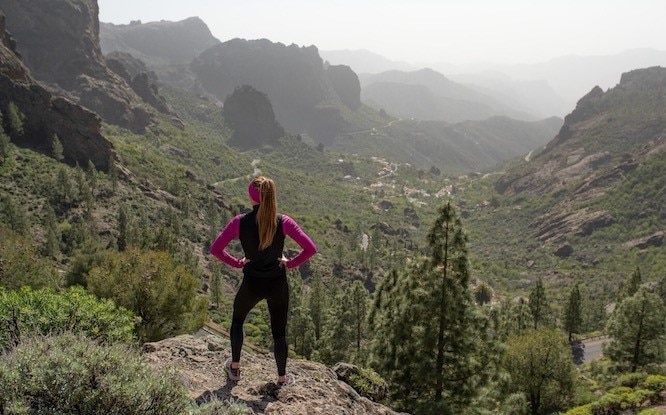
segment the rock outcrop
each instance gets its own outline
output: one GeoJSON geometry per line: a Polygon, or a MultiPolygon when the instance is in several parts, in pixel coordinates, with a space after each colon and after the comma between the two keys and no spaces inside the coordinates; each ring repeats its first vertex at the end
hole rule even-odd
{"type": "Polygon", "coordinates": [[[0,92],[0,110],[5,114],[12,101],[25,116],[23,134],[12,136],[12,141],[17,145],[30,148],[47,154],[51,153],[53,136],[57,135],[63,146],[64,162],[87,166],[89,159],[98,169],[107,170],[111,159],[115,157],[111,143],[100,134],[101,122],[98,116],[65,98],[54,95],[43,86],[34,80],[15,49],[15,42],[5,30],[5,17],[0,14],[0,92]]]}
{"type": "Polygon", "coordinates": [[[35,78],[68,92],[82,105],[97,113],[107,122],[125,127],[140,133],[151,123],[152,115],[125,80],[117,75],[107,67],[99,45],[99,23],[98,18],[99,8],[96,0],[4,0],[2,6],[7,19],[7,28],[17,42],[17,49],[35,78]]]}
{"type": "Polygon", "coordinates": [[[113,52],[107,56],[106,62],[108,67],[127,82],[138,96],[144,101],[160,112],[169,115],[174,115],[167,103],[165,98],[159,94],[158,81],[157,75],[146,67],[145,63],[127,53],[113,52]]]}
{"type": "Polygon", "coordinates": [[[220,43],[212,34],[206,24],[199,17],[191,17],[181,21],[164,21],[143,23],[139,21],[134,21],[126,25],[118,25],[107,23],[100,23],[100,44],[102,52],[107,55],[113,52],[126,52],[145,62],[151,67],[163,67],[169,65],[187,65],[197,56],[206,49],[220,43]]]}
{"type": "Polygon", "coordinates": [[[184,335],[154,343],[144,344],[144,356],[148,364],[159,369],[169,366],[177,369],[190,396],[198,402],[204,402],[212,399],[229,400],[247,405],[256,414],[276,415],[313,414],[398,415],[393,410],[359,395],[351,386],[339,380],[337,374],[322,364],[303,360],[289,359],[287,370],[296,375],[296,384],[287,387],[279,388],[273,383],[276,379],[275,364],[273,356],[250,352],[246,347],[243,352],[242,365],[242,380],[236,383],[227,380],[224,363],[230,354],[226,341],[208,334],[203,334],[196,336],[184,335]]]}
{"type": "Polygon", "coordinates": [[[272,146],[278,144],[278,139],[284,136],[285,132],[281,125],[276,121],[271,102],[265,94],[248,85],[243,85],[235,90],[224,102],[224,117],[234,132],[228,143],[230,145],[245,150],[259,148],[265,146],[272,146]]]}
{"type": "Polygon", "coordinates": [[[355,110],[359,108],[362,104],[360,99],[361,91],[360,81],[357,75],[349,66],[343,65],[329,65],[326,69],[326,74],[333,87],[343,103],[350,109],[355,110]]]}
{"type": "Polygon", "coordinates": [[[345,106],[326,75],[323,62],[315,46],[301,47],[294,45],[286,46],[280,43],[273,43],[266,39],[249,41],[241,39],[234,39],[212,47],[200,54],[190,65],[203,89],[222,101],[239,86],[247,84],[267,94],[273,106],[277,120],[289,133],[298,134],[304,131],[319,141],[326,144],[341,132],[346,125],[339,110],[345,106]]]}

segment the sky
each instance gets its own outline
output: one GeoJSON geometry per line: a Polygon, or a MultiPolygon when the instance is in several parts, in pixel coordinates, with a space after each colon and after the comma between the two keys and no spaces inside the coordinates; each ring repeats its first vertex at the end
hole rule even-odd
{"type": "Polygon", "coordinates": [[[400,0],[172,0],[99,0],[100,21],[121,24],[136,20],[144,22],[164,20],[176,21],[197,15],[207,24],[214,36],[223,41],[235,38],[253,39],[266,38],[274,42],[304,46],[315,45],[321,50],[366,49],[393,60],[412,63],[441,62],[460,64],[488,62],[506,64],[543,62],[566,55],[613,55],[628,49],[643,48],[666,50],[666,0],[400,0]]]}

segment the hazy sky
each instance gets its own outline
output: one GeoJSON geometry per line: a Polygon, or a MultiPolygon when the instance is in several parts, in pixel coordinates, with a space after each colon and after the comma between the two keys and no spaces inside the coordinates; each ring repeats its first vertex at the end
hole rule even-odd
{"type": "Polygon", "coordinates": [[[206,22],[215,37],[223,41],[238,37],[248,39],[266,38],[272,41],[305,46],[313,44],[322,50],[353,49],[367,49],[391,59],[412,62],[440,62],[460,63],[483,62],[508,63],[534,63],[569,54],[588,55],[608,55],[634,48],[649,48],[666,50],[666,0],[413,0],[409,1],[375,0],[99,0],[100,21],[120,24],[139,19],[144,22],[160,20],[178,20],[197,15],[206,22]]]}

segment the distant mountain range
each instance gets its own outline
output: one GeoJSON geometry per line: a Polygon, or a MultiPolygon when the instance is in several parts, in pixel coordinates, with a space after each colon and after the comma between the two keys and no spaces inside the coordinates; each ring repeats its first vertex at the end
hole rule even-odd
{"type": "Polygon", "coordinates": [[[440,62],[428,62],[409,64],[394,61],[367,51],[321,51],[322,55],[333,64],[346,64],[359,73],[378,73],[392,70],[405,71],[413,71],[419,68],[428,67],[443,74],[450,80],[464,84],[502,101],[506,99],[514,101],[516,109],[522,111],[526,110],[540,117],[554,115],[563,116],[574,107],[577,100],[597,85],[605,89],[615,86],[619,81],[622,73],[635,69],[659,65],[666,66],[666,51],[647,49],[632,49],[614,55],[600,56],[564,56],[545,62],[533,64],[480,64],[456,65],[440,62]]]}
{"type": "Polygon", "coordinates": [[[424,120],[440,120],[450,122],[458,122],[468,120],[478,120],[496,116],[507,116],[518,119],[527,120],[534,120],[538,117],[527,112],[521,112],[493,97],[477,90],[454,82],[434,70],[426,68],[416,71],[406,72],[393,70],[376,74],[362,74],[360,78],[362,87],[362,98],[364,102],[400,117],[412,117],[424,120]]]}

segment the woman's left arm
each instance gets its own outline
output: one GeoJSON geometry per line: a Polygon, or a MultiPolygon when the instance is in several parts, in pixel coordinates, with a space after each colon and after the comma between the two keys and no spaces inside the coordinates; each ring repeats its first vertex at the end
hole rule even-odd
{"type": "Polygon", "coordinates": [[[282,215],[282,225],[284,234],[292,238],[302,249],[298,255],[285,261],[286,268],[293,268],[297,267],[312,257],[317,251],[317,247],[311,239],[299,226],[293,219],[286,215],[282,215]]]}

